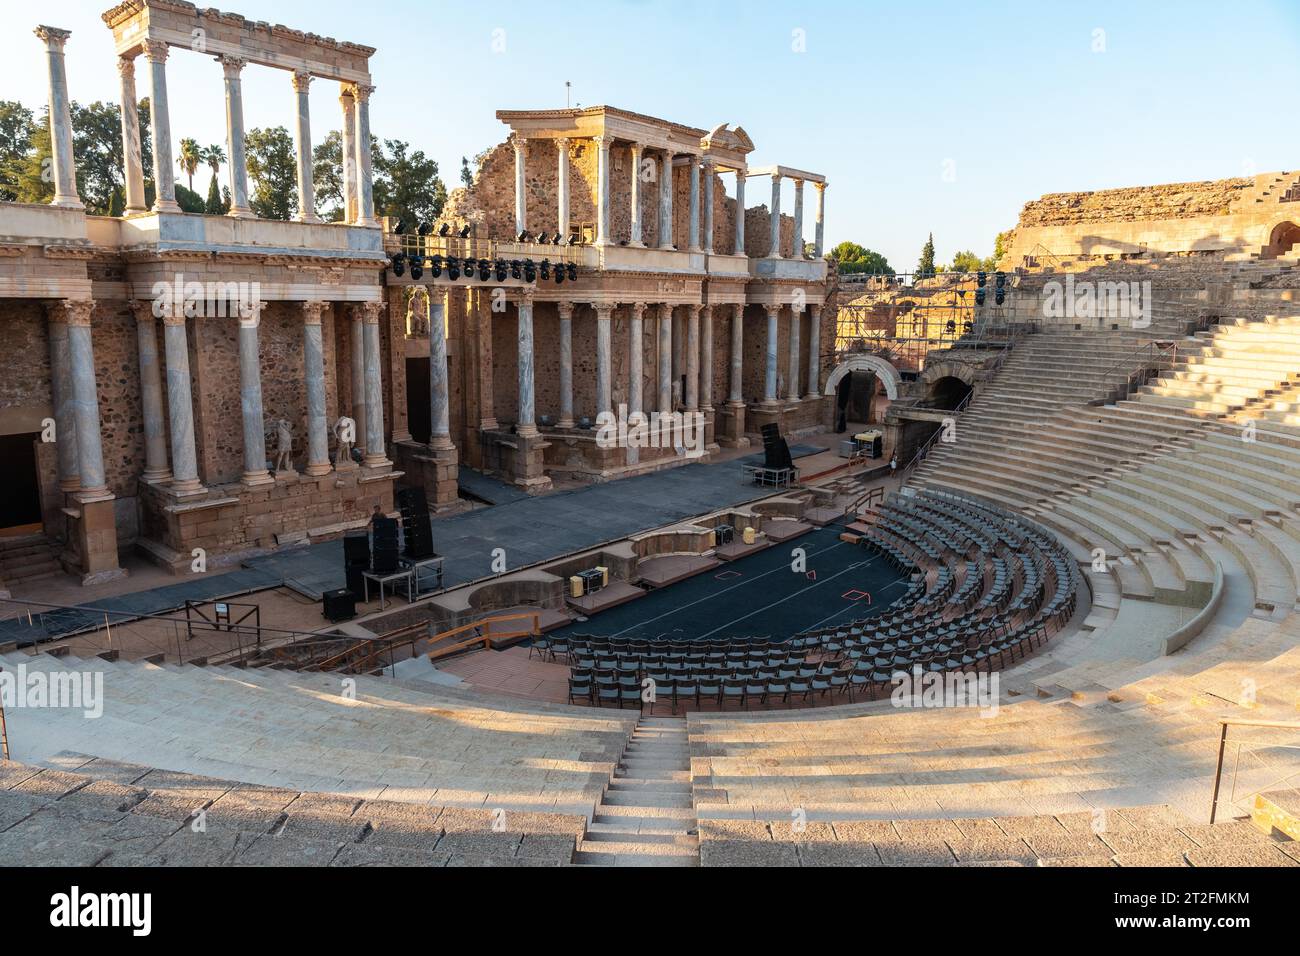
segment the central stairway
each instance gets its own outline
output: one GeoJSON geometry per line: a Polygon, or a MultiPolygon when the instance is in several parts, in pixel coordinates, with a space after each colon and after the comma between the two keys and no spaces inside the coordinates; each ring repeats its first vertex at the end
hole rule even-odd
{"type": "Polygon", "coordinates": [[[699,847],[690,776],[691,759],[685,719],[642,717],[631,735],[609,785],[596,808],[593,821],[577,846],[575,864],[604,866],[671,866],[694,867],[699,865],[699,847]]]}

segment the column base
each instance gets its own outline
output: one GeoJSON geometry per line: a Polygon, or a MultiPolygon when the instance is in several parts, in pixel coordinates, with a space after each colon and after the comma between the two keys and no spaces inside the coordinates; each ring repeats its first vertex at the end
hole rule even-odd
{"type": "Polygon", "coordinates": [[[393,462],[384,455],[380,454],[378,455],[366,455],[362,463],[365,468],[372,469],[387,469],[393,467],[393,462]]]}
{"type": "Polygon", "coordinates": [[[575,426],[575,420],[571,417],[567,418],[561,418],[558,422],[556,427],[560,429],[573,429],[575,426]]]}
{"type": "Polygon", "coordinates": [[[293,221],[306,224],[319,224],[321,221],[320,217],[313,214],[309,215],[305,215],[300,213],[294,216],[293,221]]]}
{"type": "Polygon", "coordinates": [[[325,463],[309,463],[306,467],[304,472],[308,477],[319,478],[327,475],[332,471],[332,466],[327,462],[325,463]]]}
{"type": "Polygon", "coordinates": [[[179,481],[173,479],[168,489],[171,494],[178,497],[194,496],[206,494],[206,489],[198,478],[194,479],[179,481]]]}
{"type": "Polygon", "coordinates": [[[364,228],[378,228],[379,224],[378,221],[372,218],[359,218],[351,225],[364,228]]]}
{"type": "Polygon", "coordinates": [[[173,200],[160,200],[155,202],[152,211],[156,213],[169,212],[180,212],[181,209],[178,203],[173,200]]]}
{"type": "Polygon", "coordinates": [[[540,434],[538,427],[534,424],[524,425],[516,426],[516,434],[524,438],[537,438],[540,434]]]}
{"type": "Polygon", "coordinates": [[[172,471],[168,468],[151,470],[147,469],[140,475],[140,480],[152,484],[167,482],[172,479],[172,471]]]}
{"type": "Polygon", "coordinates": [[[274,484],[275,480],[266,469],[255,472],[245,472],[241,477],[241,483],[246,487],[254,487],[263,485],[274,484]]]}
{"type": "Polygon", "coordinates": [[[251,208],[245,207],[232,207],[227,214],[230,218],[238,218],[242,219],[249,218],[256,218],[255,214],[252,212],[251,208]]]}
{"type": "Polygon", "coordinates": [[[720,412],[715,423],[715,436],[719,445],[730,448],[749,448],[750,442],[745,432],[746,406],[744,402],[728,402],[720,412]]]}
{"type": "Polygon", "coordinates": [[[65,197],[61,198],[56,196],[50,205],[59,208],[80,210],[84,210],[85,204],[75,197],[65,197]]]}
{"type": "Polygon", "coordinates": [[[73,494],[80,491],[81,487],[79,479],[65,479],[60,481],[59,486],[60,491],[69,494],[73,494]]]}

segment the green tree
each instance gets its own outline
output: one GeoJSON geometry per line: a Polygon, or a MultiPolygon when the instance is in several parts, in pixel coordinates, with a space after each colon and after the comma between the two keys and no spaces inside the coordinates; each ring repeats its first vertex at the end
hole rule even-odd
{"type": "Polygon", "coordinates": [[[342,139],[339,131],[335,130],[328,133],[324,140],[313,148],[313,182],[318,214],[327,222],[342,222],[345,217],[345,201],[342,162],[342,139]]]}
{"type": "Polygon", "coordinates": [[[463,156],[462,159],[462,166],[460,172],[460,180],[464,187],[469,188],[473,186],[473,174],[471,170],[468,158],[463,156]]]}
{"type": "Polygon", "coordinates": [[[431,223],[438,218],[447,198],[446,186],[440,178],[438,164],[419,150],[411,151],[408,143],[398,140],[383,140],[382,147],[377,139],[372,145],[372,163],[374,171],[373,194],[376,215],[394,217],[401,220],[413,229],[418,223],[431,223]]]}
{"type": "Polygon", "coordinates": [[[921,253],[921,257],[918,264],[917,275],[918,278],[926,278],[934,276],[936,271],[935,266],[935,252],[932,233],[930,233],[921,253]]]}
{"type": "Polygon", "coordinates": [[[226,162],[226,156],[224,148],[218,144],[213,144],[206,147],[201,148],[199,152],[200,159],[210,168],[212,173],[207,195],[204,212],[209,215],[222,215],[225,211],[222,207],[218,177],[219,170],[222,163],[226,162]]]}
{"type": "Polygon", "coordinates": [[[193,177],[202,161],[202,149],[194,138],[184,138],[180,140],[177,164],[183,173],[187,175],[188,181],[187,187],[193,192],[193,177]]]}
{"type": "Polygon", "coordinates": [[[31,148],[31,139],[34,128],[32,112],[17,101],[0,100],[0,201],[17,201],[17,180],[19,170],[31,148]]]}
{"type": "Polygon", "coordinates": [[[180,184],[176,184],[176,200],[182,211],[188,213],[205,214],[207,206],[205,199],[197,193],[180,184]]]}
{"type": "Polygon", "coordinates": [[[857,273],[878,274],[893,276],[895,272],[883,255],[852,242],[844,241],[831,250],[830,256],[838,261],[838,271],[842,274],[853,274],[857,273]]]}
{"type": "Polygon", "coordinates": [[[999,232],[995,238],[995,244],[993,258],[995,265],[999,261],[1009,252],[1014,234],[1014,228],[1001,232],[999,232]]]}
{"type": "Polygon", "coordinates": [[[246,137],[247,167],[254,184],[250,205],[256,216],[267,219],[288,220],[297,207],[296,160],[294,141],[284,126],[251,129],[246,137]]]}

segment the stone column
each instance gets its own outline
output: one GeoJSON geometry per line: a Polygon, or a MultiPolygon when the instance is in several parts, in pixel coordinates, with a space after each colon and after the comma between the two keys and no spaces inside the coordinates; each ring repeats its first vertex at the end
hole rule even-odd
{"type": "Polygon", "coordinates": [[[364,309],[353,305],[351,312],[351,403],[350,417],[356,422],[356,441],[353,448],[363,453],[366,451],[366,435],[368,419],[366,413],[366,378],[364,309]]]}
{"type": "Polygon", "coordinates": [[[735,240],[735,247],[734,254],[739,255],[745,255],[745,193],[746,171],[737,169],[736,194],[735,240]]]}
{"type": "Polygon", "coordinates": [[[693,412],[698,411],[699,401],[699,362],[700,342],[699,313],[703,307],[689,306],[686,308],[687,336],[685,363],[686,382],[684,399],[686,410],[693,412]]]}
{"type": "Polygon", "coordinates": [[[781,231],[780,227],[781,219],[780,211],[781,197],[781,183],[782,177],[778,172],[771,175],[772,183],[770,227],[770,239],[771,245],[769,257],[774,258],[782,258],[780,248],[781,231]]]}
{"type": "Polygon", "coordinates": [[[630,245],[634,247],[643,247],[641,204],[641,163],[643,152],[643,146],[639,143],[632,143],[631,148],[631,184],[630,245]]]}
{"type": "Polygon", "coordinates": [[[47,309],[50,348],[52,401],[56,428],[55,438],[61,491],[75,493],[81,486],[78,459],[75,406],[73,390],[67,311],[61,303],[53,303],[47,309]]]}
{"type": "Polygon", "coordinates": [[[659,378],[658,410],[663,413],[671,413],[673,409],[672,396],[672,363],[673,341],[672,331],[673,307],[663,302],[658,309],[658,346],[657,363],[659,378]]]}
{"type": "Polygon", "coordinates": [[[712,254],[714,250],[714,191],[715,159],[710,156],[705,156],[703,160],[703,231],[702,248],[705,253],[712,254]]]}
{"type": "Polygon", "coordinates": [[[73,155],[73,134],[64,58],[64,46],[71,31],[41,25],[33,32],[46,43],[47,53],[49,114],[55,193],[50,205],[78,209],[85,208],[77,194],[75,165],[73,155]]]}
{"type": "Polygon", "coordinates": [[[730,373],[730,388],[728,401],[732,404],[743,404],[743,305],[738,304],[733,307],[733,315],[731,324],[730,373]]]}
{"type": "Polygon", "coordinates": [[[597,147],[597,228],[596,245],[607,245],[611,243],[610,232],[610,183],[609,168],[610,162],[609,151],[614,137],[606,135],[593,137],[597,147]]]}
{"type": "Polygon", "coordinates": [[[475,316],[476,346],[474,353],[477,374],[480,415],[479,427],[480,431],[491,431],[499,429],[499,423],[495,415],[494,368],[492,322],[493,311],[487,304],[487,296],[483,290],[465,289],[467,314],[470,310],[471,296],[473,301],[472,311],[475,316]]]}
{"type": "Polygon", "coordinates": [[[764,398],[765,403],[776,403],[778,398],[777,389],[778,340],[779,318],[779,306],[773,304],[767,307],[767,337],[764,398]]]}
{"type": "Polygon", "coordinates": [[[706,412],[713,410],[713,306],[706,305],[700,307],[701,329],[700,372],[700,409],[706,412]]]}
{"type": "Polygon", "coordinates": [[[430,398],[431,420],[430,446],[436,449],[451,447],[449,406],[450,402],[446,331],[446,292],[436,286],[430,289],[429,300],[430,398]]]}
{"type": "Polygon", "coordinates": [[[228,171],[231,205],[229,213],[232,217],[247,218],[253,215],[249,206],[247,180],[245,137],[242,103],[242,84],[241,73],[247,60],[231,55],[224,55],[217,58],[223,66],[227,128],[228,171]]]}
{"type": "Polygon", "coordinates": [[[688,157],[689,195],[689,212],[688,251],[696,252],[700,250],[700,173],[699,158],[693,154],[688,157]]]}
{"type": "Polygon", "coordinates": [[[820,397],[820,317],[821,307],[817,305],[808,306],[810,326],[809,349],[807,372],[806,398],[813,399],[820,397]]]}
{"type": "Polygon", "coordinates": [[[117,59],[120,78],[120,112],[123,142],[125,199],[125,214],[146,213],[138,108],[138,99],[135,82],[135,56],[121,56],[117,59]]]}
{"type": "Polygon", "coordinates": [[[295,221],[306,223],[320,222],[314,208],[313,160],[310,124],[309,87],[313,78],[309,71],[295,70],[292,75],[292,85],[295,92],[296,110],[295,140],[296,144],[298,198],[298,211],[294,217],[295,221]]]}
{"type": "Polygon", "coordinates": [[[631,307],[629,329],[630,360],[629,365],[629,388],[628,415],[644,413],[644,395],[643,386],[644,364],[643,344],[645,303],[633,303],[631,307]]]}
{"type": "Polygon", "coordinates": [[[804,199],[803,194],[804,180],[795,178],[794,182],[795,196],[794,206],[793,241],[793,258],[798,259],[804,259],[803,221],[803,213],[804,199]]]}
{"type": "Polygon", "coordinates": [[[523,437],[537,436],[538,430],[535,421],[535,389],[533,315],[533,294],[526,291],[521,293],[517,311],[518,353],[518,402],[517,433],[523,437]]]}
{"type": "Polygon", "coordinates": [[[611,323],[614,306],[610,304],[597,304],[595,307],[597,324],[596,328],[597,374],[596,384],[597,400],[597,416],[602,412],[612,411],[612,384],[611,323]]]}
{"type": "MultiPolygon", "coordinates": [[[[356,101],[351,87],[345,84],[341,88],[341,92],[339,100],[343,116],[342,120],[341,143],[344,196],[344,223],[352,223],[356,221],[358,214],[358,179],[356,161],[356,101]]],[[[359,419],[357,432],[361,431],[359,419]]]]}
{"type": "Polygon", "coordinates": [[[562,240],[567,242],[570,235],[569,157],[569,150],[570,140],[566,137],[556,138],[558,171],[557,176],[557,227],[562,240]]]}
{"type": "Polygon", "coordinates": [[[240,386],[244,454],[244,468],[241,482],[248,487],[274,482],[267,470],[265,430],[265,418],[262,399],[259,336],[260,317],[264,303],[254,302],[249,310],[250,314],[239,316],[239,352],[240,386]]]}
{"type": "Polygon", "coordinates": [[[140,375],[146,462],[142,477],[146,482],[163,481],[171,478],[171,471],[168,463],[161,376],[157,339],[157,324],[151,301],[133,300],[130,304],[136,323],[138,356],[140,375]]]}
{"type": "MultiPolygon", "coordinates": [[[[373,184],[369,106],[369,98],[375,87],[357,83],[352,88],[356,109],[355,159],[358,181],[357,185],[358,215],[355,225],[373,227],[378,225],[374,217],[373,184]]],[[[386,463],[381,447],[379,457],[386,463]]],[[[382,423],[382,409],[379,417],[382,423]]]]}
{"type": "Polygon", "coordinates": [[[164,316],[164,335],[173,479],[170,487],[178,494],[200,493],[204,490],[198,476],[186,320],[183,314],[175,315],[170,308],[164,316]]]}
{"type": "Polygon", "coordinates": [[[814,249],[816,258],[821,259],[824,253],[824,196],[826,183],[820,182],[814,184],[817,194],[817,200],[815,224],[815,244],[814,249]]]}
{"type": "Polygon", "coordinates": [[[153,210],[157,212],[169,211],[176,212],[180,208],[175,199],[175,185],[173,175],[173,161],[165,64],[170,50],[166,42],[158,40],[145,40],[142,45],[150,65],[150,121],[154,179],[156,194],[153,210]]]}
{"type": "Polygon", "coordinates": [[[367,302],[357,307],[361,313],[364,336],[366,437],[365,465],[374,468],[391,466],[392,462],[386,459],[383,434],[384,428],[381,369],[382,364],[379,322],[382,310],[381,302],[367,302]]]}
{"type": "Polygon", "coordinates": [[[673,249],[673,194],[672,183],[673,153],[669,150],[665,150],[661,163],[659,216],[658,223],[658,244],[660,249],[673,249]]]}
{"type": "Polygon", "coordinates": [[[516,132],[513,143],[515,166],[514,196],[515,200],[515,229],[516,235],[523,233],[527,229],[526,198],[526,145],[527,141],[516,132]]]}
{"type": "Polygon", "coordinates": [[[685,376],[686,354],[686,323],[683,315],[678,309],[673,308],[671,381],[672,402],[674,408],[684,403],[683,380],[685,376]]]}
{"type": "Polygon", "coordinates": [[[559,302],[557,306],[559,318],[560,382],[560,412],[558,424],[560,428],[574,428],[573,393],[572,335],[572,324],[573,304],[569,302],[559,302]]]}
{"type": "Polygon", "coordinates": [[[799,380],[801,375],[800,346],[801,322],[802,310],[792,306],[789,329],[789,342],[787,398],[790,402],[798,402],[800,398],[799,380]]]}
{"type": "Polygon", "coordinates": [[[308,451],[305,472],[308,476],[319,477],[328,474],[331,470],[328,448],[328,427],[326,419],[326,395],[323,354],[323,314],[329,304],[322,301],[307,301],[301,303],[304,325],[304,372],[307,413],[308,451]]]}

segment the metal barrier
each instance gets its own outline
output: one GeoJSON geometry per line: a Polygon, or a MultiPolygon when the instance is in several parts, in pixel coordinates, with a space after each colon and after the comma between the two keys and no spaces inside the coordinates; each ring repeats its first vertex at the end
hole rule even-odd
{"type": "MultiPolygon", "coordinates": [[[[1210,815],[1210,824],[1215,822],[1220,796],[1220,788],[1229,726],[1290,730],[1300,731],[1300,721],[1273,721],[1220,718],[1221,729],[1210,815]]],[[[1243,745],[1254,743],[1269,747],[1300,751],[1300,744],[1285,744],[1253,742],[1248,740],[1237,742],[1236,760],[1234,764],[1231,792],[1226,800],[1231,803],[1237,802],[1236,791],[1237,778],[1240,772],[1241,753],[1243,745]]],[[[1251,797],[1300,775],[1300,771],[1292,771],[1264,786],[1251,791],[1247,798],[1251,797]]]]}

